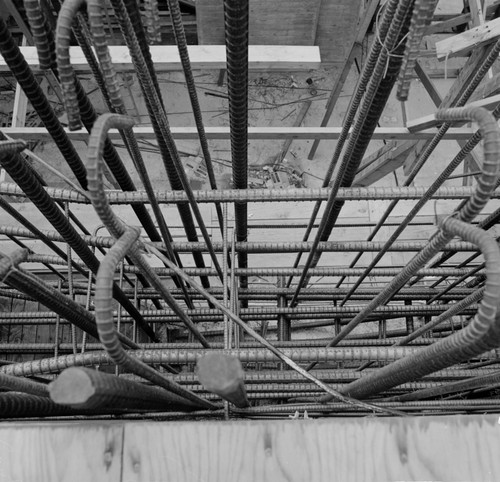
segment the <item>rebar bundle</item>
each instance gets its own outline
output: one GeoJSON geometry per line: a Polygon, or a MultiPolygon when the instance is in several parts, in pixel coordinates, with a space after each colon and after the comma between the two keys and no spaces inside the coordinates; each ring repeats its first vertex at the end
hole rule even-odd
{"type": "Polygon", "coordinates": [[[0,183],[0,207],[10,218],[0,224],[0,304],[0,410],[3,418],[116,415],[154,413],[175,417],[181,412],[195,416],[281,418],[304,410],[316,417],[500,411],[500,303],[500,239],[494,229],[500,219],[498,203],[500,166],[500,108],[463,107],[499,54],[500,41],[491,46],[452,107],[433,114],[439,127],[402,186],[354,187],[356,174],[398,79],[400,98],[406,99],[420,43],[437,2],[388,0],[378,13],[375,35],[320,188],[252,189],[249,185],[249,39],[251,30],[249,0],[224,1],[224,16],[227,86],[227,113],[232,189],[220,189],[212,146],[208,141],[182,19],[182,2],[167,0],[209,190],[195,190],[171,129],[170,93],[157,74],[149,46],[162,40],[160,8],[155,0],[145,1],[145,16],[133,0],[110,1],[146,107],[143,114],[129,112],[121,83],[121,69],[110,51],[101,2],[91,0],[50,1],[58,16],[55,30],[46,6],[35,0],[23,1],[42,70],[58,81],[68,122],[66,130],[4,20],[0,19],[0,53],[69,169],[68,188],[46,182],[25,142],[0,135],[0,164],[11,180],[0,183]],[[475,122],[478,128],[428,187],[412,183],[453,123],[475,122]],[[249,204],[279,203],[292,212],[298,204],[311,207],[307,221],[278,218],[251,219],[249,204]],[[483,147],[481,167],[471,184],[459,187],[445,184],[480,141],[483,147]],[[388,202],[379,219],[338,219],[351,202],[388,202]],[[72,66],[70,52],[78,43],[106,108],[94,105],[85,76],[72,66]],[[158,157],[154,164],[146,157],[139,130],[144,124],[152,126],[158,157]],[[441,217],[422,214],[427,203],[446,199],[447,211],[441,217]],[[410,206],[403,216],[392,213],[403,200],[410,206]],[[31,214],[13,203],[33,208],[43,222],[35,222],[31,214]],[[87,144],[72,142],[69,131],[75,131],[87,144]]]}

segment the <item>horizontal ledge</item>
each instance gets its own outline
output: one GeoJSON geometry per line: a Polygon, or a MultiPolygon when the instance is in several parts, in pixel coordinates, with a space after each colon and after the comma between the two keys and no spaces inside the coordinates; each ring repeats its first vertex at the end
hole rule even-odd
{"type": "MultiPolygon", "coordinates": [[[[249,70],[306,70],[320,68],[321,62],[319,47],[315,46],[251,45],[249,49],[249,70]]],[[[224,45],[197,45],[188,47],[191,65],[194,70],[207,69],[226,69],[226,49],[224,45]]],[[[150,46],[152,58],[156,72],[182,70],[182,66],[179,56],[177,46],[173,45],[150,46]]],[[[121,71],[126,70],[133,71],[134,67],[130,53],[126,46],[109,46],[112,61],[115,68],[121,71]]],[[[90,72],[90,67],[80,47],[70,47],[71,64],[76,72],[90,72]]],[[[21,47],[20,49],[30,67],[38,70],[39,62],[36,47],[21,47]]],[[[10,71],[4,60],[0,56],[0,71],[10,71]]]]}
{"type": "MultiPolygon", "coordinates": [[[[295,139],[314,139],[337,140],[340,136],[343,127],[248,127],[248,139],[270,140],[290,138],[295,139]]],[[[412,132],[408,129],[403,127],[381,127],[375,129],[371,139],[378,140],[411,140],[432,139],[437,132],[433,129],[421,130],[417,132],[412,132]]],[[[52,139],[45,128],[29,127],[11,127],[0,129],[4,134],[15,139],[32,140],[41,140],[46,141],[52,139]]],[[[171,131],[174,138],[178,140],[198,140],[198,133],[196,127],[172,127],[171,131]]],[[[467,127],[462,128],[450,128],[442,139],[449,140],[468,140],[475,131],[467,127]]],[[[207,139],[230,139],[230,127],[205,127],[207,139]]],[[[141,126],[133,128],[137,139],[155,139],[155,135],[152,127],[141,126]]],[[[72,132],[66,130],[69,138],[74,141],[88,141],[89,133],[84,129],[72,132]]],[[[111,129],[108,134],[111,140],[122,140],[117,129],[111,129]]]]}

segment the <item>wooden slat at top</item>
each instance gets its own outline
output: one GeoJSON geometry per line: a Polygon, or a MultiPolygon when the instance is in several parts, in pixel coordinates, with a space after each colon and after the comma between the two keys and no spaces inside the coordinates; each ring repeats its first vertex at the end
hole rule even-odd
{"type": "MultiPolygon", "coordinates": [[[[252,45],[249,49],[249,69],[256,70],[282,71],[284,70],[299,71],[319,68],[321,62],[319,48],[314,46],[252,45]]],[[[192,68],[196,70],[205,69],[226,69],[226,51],[224,45],[197,45],[188,47],[192,68]]],[[[183,70],[179,56],[177,46],[173,45],[150,46],[153,63],[157,72],[183,70]]],[[[116,70],[134,70],[129,50],[126,46],[109,46],[110,54],[116,70]]],[[[80,47],[70,47],[70,57],[73,68],[78,72],[89,72],[90,68],[80,47]]],[[[35,47],[21,47],[21,51],[29,65],[33,68],[38,68],[38,58],[35,47]]],[[[0,55],[0,73],[9,70],[3,58],[0,55]]]]}

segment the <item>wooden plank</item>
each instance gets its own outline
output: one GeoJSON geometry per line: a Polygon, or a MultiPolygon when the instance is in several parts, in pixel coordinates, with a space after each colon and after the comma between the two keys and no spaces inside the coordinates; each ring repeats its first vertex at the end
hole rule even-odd
{"type": "Polygon", "coordinates": [[[454,27],[468,23],[471,19],[471,13],[459,15],[457,17],[449,19],[444,21],[432,23],[425,31],[425,35],[432,35],[438,33],[446,32],[454,27]]]}
{"type": "MultiPolygon", "coordinates": [[[[319,68],[320,64],[319,48],[314,46],[296,46],[257,45],[249,47],[249,70],[269,70],[273,71],[288,70],[306,70],[319,68]]],[[[224,69],[226,65],[226,53],[224,45],[197,45],[188,47],[192,68],[196,70],[203,69],[224,69]]],[[[182,70],[177,47],[168,45],[150,47],[153,62],[157,72],[182,70]]],[[[115,69],[123,71],[134,71],[129,49],[125,46],[109,46],[110,53],[115,69]]],[[[83,53],[79,47],[70,47],[70,55],[73,68],[78,72],[90,72],[90,68],[83,53]]],[[[28,46],[20,48],[28,64],[35,70],[39,68],[38,59],[35,47],[28,46]]],[[[0,56],[0,72],[9,71],[4,59],[0,56]]]]}
{"type": "MultiPolygon", "coordinates": [[[[307,114],[312,103],[311,101],[305,101],[303,104],[301,109],[294,122],[293,127],[300,127],[302,124],[307,114]]],[[[276,158],[275,163],[276,164],[280,163],[286,156],[291,145],[293,140],[292,138],[288,138],[284,143],[280,153],[276,158]]]]}
{"type": "MultiPolygon", "coordinates": [[[[314,45],[320,5],[320,0],[274,0],[270,2],[266,0],[252,0],[249,5],[249,41],[251,45],[314,45]]],[[[218,0],[196,0],[196,13],[198,32],[199,45],[223,45],[225,41],[223,1],[218,0]]]]}
{"type": "Polygon", "coordinates": [[[0,427],[0,472],[3,480],[21,482],[65,482],[70,481],[119,482],[121,477],[123,427],[118,424],[101,424],[88,421],[84,423],[3,423],[0,427]]]}
{"type": "MultiPolygon", "coordinates": [[[[433,82],[428,76],[417,60],[415,65],[415,69],[424,87],[433,101],[436,107],[438,107],[443,103],[442,99],[433,82]]],[[[473,150],[465,157],[464,162],[464,166],[471,166],[473,171],[480,171],[481,161],[477,153],[473,150]]],[[[457,141],[461,149],[465,146],[466,142],[464,141],[457,141]]]]}
{"type": "MultiPolygon", "coordinates": [[[[431,114],[423,117],[412,120],[407,123],[407,127],[410,132],[416,132],[420,130],[427,129],[438,126],[444,122],[436,119],[435,114],[431,114]]],[[[500,102],[500,94],[494,96],[468,103],[466,106],[475,107],[482,107],[488,109],[496,107],[500,102]]]]}
{"type": "MultiPolygon", "coordinates": [[[[267,139],[314,139],[337,140],[340,136],[342,127],[248,127],[248,136],[250,140],[267,139]]],[[[372,139],[377,140],[412,140],[432,139],[435,134],[435,129],[422,130],[417,132],[411,132],[405,127],[381,127],[375,129],[372,139]]],[[[13,138],[27,140],[51,140],[50,136],[45,128],[37,128],[27,127],[25,128],[1,128],[3,133],[13,138]]],[[[195,127],[171,127],[173,138],[181,140],[195,140],[199,137],[195,127]]],[[[476,131],[467,127],[461,128],[450,128],[443,138],[446,140],[467,140],[476,131]]],[[[230,139],[230,127],[205,127],[207,139],[230,139]]],[[[153,127],[134,127],[134,133],[138,139],[155,139],[153,127]]],[[[66,129],[67,136],[73,140],[88,141],[89,135],[86,130],[70,131],[66,129]]],[[[111,129],[108,134],[112,140],[121,140],[119,133],[116,129],[111,129]]]]}
{"type": "Polygon", "coordinates": [[[408,152],[414,148],[414,140],[401,143],[395,143],[389,144],[391,147],[368,164],[369,160],[367,160],[366,167],[359,171],[353,183],[353,186],[368,186],[378,181],[388,174],[403,166],[406,160],[408,152]]]}
{"type": "Polygon", "coordinates": [[[497,415],[458,415],[441,417],[376,418],[353,418],[341,419],[219,422],[151,423],[127,424],[125,428],[123,471],[123,480],[129,482],[171,481],[180,482],[202,481],[207,482],[313,481],[326,482],[373,481],[487,481],[496,480],[500,470],[500,436],[497,415]]]}
{"type": "Polygon", "coordinates": [[[500,34],[500,18],[497,18],[469,30],[436,43],[436,55],[439,60],[443,60],[448,57],[463,56],[479,46],[495,40],[500,34]]]}

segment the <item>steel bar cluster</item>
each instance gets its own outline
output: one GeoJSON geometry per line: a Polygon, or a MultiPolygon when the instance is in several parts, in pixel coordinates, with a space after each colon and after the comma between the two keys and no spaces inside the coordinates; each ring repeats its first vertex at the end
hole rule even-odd
{"type": "Polygon", "coordinates": [[[499,198],[500,151],[499,106],[491,112],[466,103],[500,52],[500,42],[495,43],[456,98],[434,114],[441,127],[418,157],[404,186],[359,188],[352,184],[393,88],[405,99],[422,34],[437,2],[387,0],[378,17],[374,39],[363,67],[320,189],[254,190],[248,187],[248,142],[248,101],[249,0],[224,1],[229,138],[234,189],[219,190],[188,53],[179,0],[167,1],[211,190],[193,191],[173,136],[166,101],[171,93],[160,86],[148,45],[158,39],[157,9],[148,7],[145,19],[135,0],[111,0],[124,45],[128,47],[146,109],[157,143],[161,168],[169,187],[155,184],[152,168],[147,166],[120,86],[120,73],[110,59],[101,1],[95,0],[50,0],[50,9],[58,13],[55,29],[44,1],[24,0],[26,18],[42,69],[58,89],[70,132],[84,127],[89,133],[87,146],[72,142],[51,102],[21,52],[5,21],[0,18],[0,53],[71,172],[67,189],[47,184],[25,142],[0,134],[0,165],[11,180],[0,183],[0,206],[15,222],[0,224],[4,252],[0,252],[0,418],[83,416],[157,416],[286,417],[305,410],[310,416],[468,413],[500,410],[500,250],[494,229],[500,219],[499,198]],[[478,129],[430,187],[412,185],[449,127],[473,121],[478,129]],[[481,171],[468,187],[443,185],[479,141],[483,141],[481,171]],[[86,58],[106,109],[92,104],[85,87],[87,79],[72,69],[69,47],[77,42],[86,58]],[[376,222],[338,220],[353,200],[386,207],[376,222]],[[308,210],[310,220],[273,220],[272,206],[278,202],[292,213],[298,202],[308,210]],[[270,208],[265,223],[251,220],[248,206],[266,202],[270,208]],[[422,215],[425,204],[447,199],[447,211],[431,217],[422,215]],[[107,133],[117,128],[134,176],[107,133]],[[45,221],[38,226],[13,206],[20,201],[45,221]],[[390,217],[394,209],[404,201],[408,215],[390,217]],[[175,226],[168,210],[177,210],[175,226]]]}

